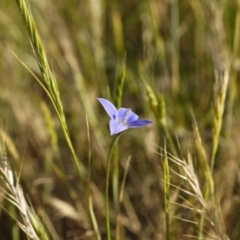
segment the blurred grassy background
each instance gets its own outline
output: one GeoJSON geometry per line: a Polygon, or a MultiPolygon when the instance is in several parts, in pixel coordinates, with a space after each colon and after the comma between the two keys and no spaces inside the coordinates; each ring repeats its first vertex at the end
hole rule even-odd
{"type": "MultiPolygon", "coordinates": [[[[104,210],[104,189],[107,151],[111,140],[108,127],[108,117],[95,98],[100,97],[115,101],[117,80],[126,55],[126,74],[123,92],[122,107],[129,107],[141,117],[155,121],[155,125],[138,130],[133,130],[125,132],[119,142],[118,152],[120,164],[120,184],[129,156],[132,160],[127,175],[123,200],[120,209],[121,234],[118,239],[166,239],[163,168],[163,157],[152,150],[157,146],[163,148],[167,137],[167,151],[180,159],[191,159],[200,188],[204,196],[210,171],[215,185],[214,192],[210,198],[204,197],[211,217],[206,217],[215,227],[208,224],[203,226],[203,239],[227,239],[225,234],[231,239],[240,239],[239,170],[239,93],[240,51],[240,0],[201,0],[188,1],[170,0],[113,1],[102,0],[74,1],[29,1],[29,5],[52,70],[56,78],[71,141],[83,173],[83,181],[79,182],[76,169],[56,112],[46,93],[32,75],[17,59],[13,54],[17,55],[42,82],[45,86],[27,30],[15,1],[3,0],[0,3],[0,74],[0,133],[7,150],[7,157],[23,188],[24,193],[31,201],[32,206],[51,239],[95,239],[93,234],[87,206],[88,189],[87,174],[89,151],[91,152],[91,188],[94,210],[102,238],[105,239],[104,210]],[[86,115],[88,119],[90,132],[90,146],[88,142],[86,115]],[[206,170],[212,163],[214,158],[214,169],[206,170]],[[218,147],[215,158],[214,145],[218,147]],[[223,116],[220,109],[225,105],[223,116]],[[216,133],[219,126],[220,136],[216,133]],[[225,84],[227,89],[221,87],[225,84]]],[[[199,236],[199,225],[201,204],[193,197],[181,192],[186,186],[173,171],[170,175],[170,239],[194,239],[199,236]]],[[[1,233],[0,239],[26,239],[25,234],[16,226],[16,222],[9,216],[8,212],[18,220],[19,215],[5,199],[2,191],[0,199],[2,208],[0,213],[1,233]]],[[[113,234],[116,226],[114,210],[112,205],[112,226],[113,234]]],[[[170,160],[170,168],[177,171],[179,166],[170,160]]],[[[182,177],[186,173],[179,171],[182,177]]]]}

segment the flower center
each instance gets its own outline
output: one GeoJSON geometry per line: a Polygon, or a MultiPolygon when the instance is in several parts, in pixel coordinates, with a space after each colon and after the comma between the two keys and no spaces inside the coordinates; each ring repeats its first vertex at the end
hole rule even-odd
{"type": "Polygon", "coordinates": [[[121,121],[123,124],[127,124],[128,117],[130,116],[131,110],[132,109],[127,109],[127,110],[123,116],[121,120],[121,121]]]}

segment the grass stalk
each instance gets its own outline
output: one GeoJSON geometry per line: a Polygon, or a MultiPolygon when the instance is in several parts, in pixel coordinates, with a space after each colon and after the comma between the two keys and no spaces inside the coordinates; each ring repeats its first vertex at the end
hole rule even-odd
{"type": "MultiPolygon", "coordinates": [[[[119,204],[122,204],[124,195],[124,191],[127,175],[129,169],[131,158],[130,156],[129,156],[126,162],[123,178],[121,185],[119,197],[119,204]]],[[[121,214],[119,208],[118,209],[117,219],[116,234],[116,240],[119,240],[123,239],[122,235],[122,231],[120,218],[121,214]]]]}
{"type": "Polygon", "coordinates": [[[144,86],[145,86],[148,102],[153,113],[154,113],[156,120],[158,124],[159,132],[159,136],[162,129],[163,129],[165,135],[168,143],[174,155],[177,156],[177,152],[172,138],[169,132],[169,131],[166,120],[166,107],[164,97],[163,95],[156,95],[151,87],[144,81],[143,82],[144,86]]]}
{"type": "Polygon", "coordinates": [[[179,89],[179,1],[177,0],[172,0],[171,3],[170,9],[171,11],[171,35],[173,44],[172,61],[172,70],[173,74],[172,81],[172,90],[174,95],[176,95],[178,93],[179,89]]]}
{"type": "MultiPolygon", "coordinates": [[[[226,124],[226,137],[228,137],[231,135],[232,119],[233,108],[237,95],[237,89],[238,75],[236,71],[233,71],[230,82],[229,97],[228,105],[227,109],[226,124]]],[[[240,30],[240,0],[238,0],[237,3],[237,13],[235,23],[234,35],[233,40],[233,61],[234,61],[238,58],[239,54],[239,50],[240,30]]]]}
{"type": "MultiPolygon", "coordinates": [[[[214,100],[214,114],[213,119],[212,136],[213,140],[211,157],[210,162],[210,168],[212,173],[213,171],[214,165],[217,151],[219,143],[220,132],[222,127],[223,117],[225,102],[226,95],[229,78],[229,67],[228,67],[221,71],[217,71],[215,77],[215,86],[214,91],[215,89],[214,95],[215,93],[214,100]]],[[[199,226],[199,233],[198,240],[202,239],[203,235],[204,222],[205,218],[205,209],[202,209],[203,212],[200,217],[199,226]]],[[[207,181],[204,188],[204,199],[207,201],[209,197],[209,194],[211,190],[211,185],[207,184],[209,181],[208,179],[207,181]]]]}
{"type": "Polygon", "coordinates": [[[89,148],[88,155],[88,209],[91,221],[95,236],[96,240],[101,240],[101,236],[99,230],[98,225],[95,214],[94,213],[92,201],[91,190],[91,158],[90,141],[90,134],[88,120],[87,116],[86,116],[87,134],[89,148]]]}
{"type": "Polygon", "coordinates": [[[215,160],[219,142],[220,132],[222,127],[223,117],[227,88],[229,80],[229,67],[228,67],[224,69],[224,70],[216,72],[215,88],[214,107],[213,125],[212,130],[212,136],[213,140],[211,157],[210,164],[211,170],[213,171],[215,160]]]}
{"type": "MultiPolygon", "coordinates": [[[[209,166],[206,152],[204,147],[202,143],[202,141],[197,124],[195,119],[193,119],[194,124],[193,122],[194,142],[195,146],[198,156],[198,163],[200,168],[203,173],[205,182],[204,191],[203,189],[205,196],[204,194],[204,199],[207,199],[210,191],[211,194],[215,193],[214,192],[214,183],[212,178],[211,171],[209,166]]],[[[198,238],[199,240],[203,238],[203,229],[204,225],[205,213],[206,210],[203,204],[201,211],[202,211],[199,222],[199,233],[198,238]]]]}
{"type": "MultiPolygon", "coordinates": [[[[113,150],[113,195],[113,199],[116,212],[117,211],[118,211],[119,191],[119,162],[118,149],[118,145],[116,144],[113,150]]],[[[121,107],[122,103],[122,96],[125,79],[126,71],[126,54],[125,54],[122,60],[118,75],[117,76],[116,92],[114,100],[116,108],[118,109],[121,107]]]]}
{"type": "Polygon", "coordinates": [[[164,162],[163,167],[164,185],[164,200],[165,218],[165,224],[166,228],[165,232],[166,240],[170,240],[170,218],[169,214],[170,202],[170,179],[169,166],[167,152],[166,146],[165,144],[164,151],[164,162]]]}
{"type": "MultiPolygon", "coordinates": [[[[4,143],[2,143],[0,139],[0,182],[1,180],[0,189],[0,195],[5,197],[4,198],[8,201],[10,205],[10,211],[6,210],[9,215],[15,220],[18,225],[28,237],[29,239],[38,240],[48,240],[49,238],[45,229],[42,223],[32,207],[30,207],[26,199],[22,188],[15,176],[11,168],[6,155],[4,143]],[[17,219],[20,214],[21,219],[17,219]]],[[[18,235],[14,235],[18,232],[13,232],[14,236],[16,240],[18,235]]]]}
{"type": "MultiPolygon", "coordinates": [[[[19,226],[14,222],[16,221],[12,221],[12,230],[11,228],[12,232],[11,230],[12,239],[17,240],[21,239],[20,238],[19,231],[19,226]]],[[[17,215],[16,208],[13,204],[9,203],[9,209],[8,207],[9,213],[11,216],[15,216],[17,215]]]]}
{"type": "Polygon", "coordinates": [[[116,1],[116,4],[112,6],[111,12],[112,28],[114,40],[116,51],[119,57],[120,56],[124,53],[124,47],[125,49],[124,43],[124,39],[123,28],[120,11],[119,10],[117,6],[114,6],[118,4],[116,1]]]}
{"type": "Polygon", "coordinates": [[[82,169],[81,168],[73,146],[70,138],[68,128],[66,122],[64,113],[60,97],[60,93],[58,87],[56,79],[50,68],[44,48],[41,40],[38,33],[34,19],[31,13],[30,9],[25,0],[16,0],[17,5],[19,9],[24,22],[28,31],[31,42],[32,45],[37,58],[38,65],[40,69],[41,73],[46,85],[51,98],[50,98],[53,104],[56,111],[62,127],[64,135],[71,153],[73,158],[73,161],[77,169],[78,176],[82,181],[82,169]]]}

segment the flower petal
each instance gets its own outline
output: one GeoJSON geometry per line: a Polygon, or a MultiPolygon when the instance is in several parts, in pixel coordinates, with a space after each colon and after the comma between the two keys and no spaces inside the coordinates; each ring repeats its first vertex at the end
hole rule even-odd
{"type": "Polygon", "coordinates": [[[107,113],[110,117],[112,119],[116,120],[117,116],[117,110],[113,104],[109,101],[103,98],[97,98],[97,99],[102,105],[107,113]]]}
{"type": "Polygon", "coordinates": [[[121,121],[121,122],[129,124],[130,123],[137,120],[138,119],[138,115],[137,115],[130,110],[132,109],[125,108],[121,108],[119,109],[118,110],[118,114],[117,121],[121,121]]]}
{"type": "Polygon", "coordinates": [[[149,120],[136,120],[136,121],[129,123],[128,128],[136,128],[144,126],[151,124],[153,124],[153,122],[149,120]]]}
{"type": "Polygon", "coordinates": [[[110,132],[111,136],[121,132],[129,128],[128,127],[128,126],[121,123],[119,123],[113,120],[110,120],[109,124],[110,130],[110,132]]]}
{"type": "Polygon", "coordinates": [[[139,116],[133,112],[131,112],[128,118],[128,122],[129,124],[135,121],[139,118],[139,116]]]}

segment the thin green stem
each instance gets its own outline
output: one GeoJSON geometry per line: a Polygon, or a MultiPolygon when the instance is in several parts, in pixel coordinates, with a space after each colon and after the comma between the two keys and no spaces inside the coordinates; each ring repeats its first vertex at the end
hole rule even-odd
{"type": "MultiPolygon", "coordinates": [[[[199,229],[198,240],[204,239],[203,238],[203,233],[205,218],[205,214],[206,208],[202,207],[202,213],[200,217],[199,224],[199,229]]],[[[206,183],[204,191],[204,199],[207,200],[208,200],[209,196],[209,185],[210,184],[206,183]]]]}
{"type": "Polygon", "coordinates": [[[166,233],[166,240],[170,240],[170,223],[169,212],[170,204],[169,206],[170,192],[170,179],[169,168],[167,152],[166,148],[166,144],[165,143],[164,150],[164,164],[163,168],[164,178],[164,199],[165,215],[166,233]]]}
{"type": "Polygon", "coordinates": [[[111,154],[115,144],[116,144],[121,134],[121,133],[117,135],[115,135],[113,136],[111,144],[109,149],[107,161],[107,168],[106,177],[105,194],[105,202],[106,220],[106,226],[107,236],[107,240],[111,240],[110,225],[109,207],[109,178],[110,174],[111,158],[111,154]]]}
{"type": "MultiPolygon", "coordinates": [[[[19,226],[15,223],[13,223],[12,227],[11,236],[12,234],[12,239],[17,240],[21,239],[20,238],[19,231],[19,226]]],[[[12,203],[9,203],[9,207],[8,209],[10,213],[12,216],[16,216],[17,215],[16,208],[12,203]]]]}
{"type": "Polygon", "coordinates": [[[88,155],[88,190],[87,188],[88,196],[88,208],[89,214],[91,221],[95,236],[96,240],[101,240],[101,236],[100,234],[98,225],[96,217],[94,212],[92,200],[91,191],[91,168],[92,164],[91,157],[90,140],[90,133],[88,119],[86,114],[87,135],[88,141],[88,150],[89,148],[88,155]]]}
{"type": "Polygon", "coordinates": [[[119,194],[119,162],[118,149],[118,145],[115,145],[113,152],[113,184],[113,198],[115,210],[118,211],[119,194]]]}
{"type": "MultiPolygon", "coordinates": [[[[121,106],[122,102],[123,86],[124,87],[126,71],[126,53],[124,53],[123,57],[122,57],[120,65],[117,76],[116,92],[114,100],[116,107],[118,110],[121,106]]],[[[113,157],[113,199],[114,203],[115,211],[118,212],[119,194],[119,159],[118,148],[117,144],[114,148],[113,157]]]]}
{"type": "MultiPolygon", "coordinates": [[[[164,132],[165,135],[170,148],[174,155],[174,156],[178,156],[176,149],[174,145],[174,143],[170,133],[169,132],[168,128],[166,124],[165,119],[163,120],[159,120],[159,125],[160,126],[163,128],[164,132]]],[[[162,130],[159,126],[159,131],[159,136],[161,136],[161,132],[162,130]]]]}

